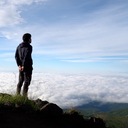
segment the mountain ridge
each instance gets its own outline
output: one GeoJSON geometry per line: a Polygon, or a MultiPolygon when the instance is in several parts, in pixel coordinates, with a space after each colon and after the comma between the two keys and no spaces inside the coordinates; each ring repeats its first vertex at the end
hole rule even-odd
{"type": "Polygon", "coordinates": [[[114,110],[127,109],[128,109],[128,103],[123,103],[109,102],[104,102],[97,101],[93,101],[89,102],[89,103],[74,107],[77,109],[81,109],[79,110],[87,109],[85,110],[90,109],[92,109],[90,108],[100,111],[105,112],[109,112],[114,110]]]}
{"type": "Polygon", "coordinates": [[[85,119],[82,114],[81,114],[75,110],[71,110],[66,112],[64,112],[62,108],[60,108],[57,104],[51,103],[50,103],[47,101],[43,101],[40,99],[35,100],[31,100],[25,97],[19,96],[14,96],[7,94],[0,93],[0,127],[3,128],[33,128],[37,127],[38,128],[86,128],[84,127],[93,128],[106,128],[105,123],[103,119],[94,117],[90,117],[89,119],[85,119]]]}

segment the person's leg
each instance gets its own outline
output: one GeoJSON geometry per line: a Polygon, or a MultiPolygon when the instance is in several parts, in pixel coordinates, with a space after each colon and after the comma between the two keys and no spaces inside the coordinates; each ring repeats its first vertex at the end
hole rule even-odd
{"type": "Polygon", "coordinates": [[[24,76],[23,72],[19,71],[19,80],[17,85],[16,94],[19,95],[20,95],[22,85],[23,85],[24,80],[24,76]]]}
{"type": "Polygon", "coordinates": [[[32,76],[32,72],[30,71],[28,72],[24,72],[24,83],[23,92],[23,96],[27,97],[28,92],[28,88],[30,84],[32,76]]]}

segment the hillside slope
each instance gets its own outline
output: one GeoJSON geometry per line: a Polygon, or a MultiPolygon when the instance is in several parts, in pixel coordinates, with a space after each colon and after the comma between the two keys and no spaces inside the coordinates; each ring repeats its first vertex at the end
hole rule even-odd
{"type": "Polygon", "coordinates": [[[84,127],[91,128],[106,128],[105,123],[102,118],[91,117],[87,119],[86,119],[78,112],[74,110],[69,110],[71,111],[64,112],[62,108],[61,108],[57,105],[53,103],[49,103],[48,101],[43,101],[39,99],[35,100],[31,100],[21,96],[14,96],[7,94],[0,93],[0,128],[86,128],[84,127]]]}
{"type": "Polygon", "coordinates": [[[106,127],[111,128],[128,128],[128,103],[106,103],[96,102],[92,102],[78,107],[76,107],[77,111],[79,111],[86,117],[88,117],[93,116],[102,118],[106,123],[106,127]]]}

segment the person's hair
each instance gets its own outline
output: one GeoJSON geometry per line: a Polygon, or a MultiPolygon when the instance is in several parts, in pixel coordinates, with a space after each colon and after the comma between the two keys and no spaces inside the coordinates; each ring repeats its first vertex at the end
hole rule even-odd
{"type": "Polygon", "coordinates": [[[29,42],[29,41],[31,38],[31,34],[29,33],[25,33],[22,38],[24,42],[29,42]]]}

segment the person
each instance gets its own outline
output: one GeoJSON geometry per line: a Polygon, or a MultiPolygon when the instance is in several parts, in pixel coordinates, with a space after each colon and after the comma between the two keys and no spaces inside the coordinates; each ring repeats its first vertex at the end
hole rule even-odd
{"type": "Polygon", "coordinates": [[[17,85],[16,94],[19,95],[20,95],[22,86],[23,86],[23,88],[22,95],[26,97],[27,97],[28,93],[28,89],[31,81],[32,75],[33,66],[32,53],[32,49],[33,47],[29,44],[32,42],[31,35],[30,33],[25,33],[22,38],[23,40],[23,42],[19,44],[16,50],[15,55],[16,62],[19,69],[19,80],[17,85]]]}

